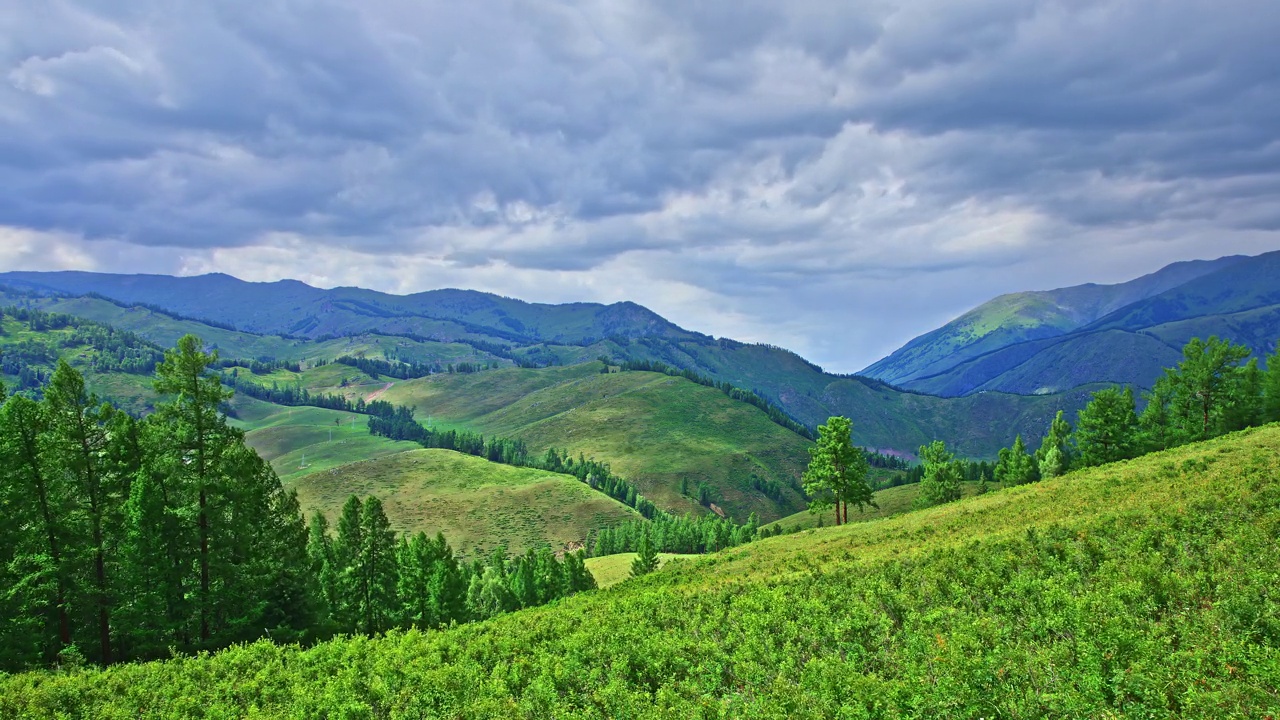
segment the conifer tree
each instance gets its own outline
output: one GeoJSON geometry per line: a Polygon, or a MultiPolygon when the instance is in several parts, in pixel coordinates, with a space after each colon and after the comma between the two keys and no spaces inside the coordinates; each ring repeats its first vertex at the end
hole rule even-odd
{"type": "Polygon", "coordinates": [[[639,577],[654,572],[658,567],[658,557],[657,552],[651,542],[647,533],[643,533],[640,538],[637,556],[632,563],[630,573],[631,577],[639,577]]]}
{"type": "Polygon", "coordinates": [[[1036,454],[1037,467],[1041,478],[1055,477],[1064,474],[1072,463],[1074,454],[1070,446],[1071,430],[1069,423],[1065,420],[1063,411],[1059,410],[1051,423],[1050,428],[1036,454]]]}
{"type": "Polygon", "coordinates": [[[920,485],[919,505],[928,506],[959,500],[962,471],[955,459],[953,454],[946,450],[945,443],[939,439],[919,448],[920,459],[924,467],[925,473],[920,485]]]}
{"type": "Polygon", "coordinates": [[[1267,357],[1266,368],[1262,381],[1262,422],[1275,422],[1280,421],[1280,341],[1278,341],[1275,352],[1267,357]]]}
{"type": "Polygon", "coordinates": [[[1038,480],[1038,470],[1034,459],[1027,451],[1022,435],[1018,434],[1011,448],[1000,449],[998,462],[994,471],[995,480],[1005,487],[1029,483],[1038,480]]]}
{"type": "Polygon", "coordinates": [[[396,560],[395,555],[396,541],[380,500],[373,495],[365,500],[361,512],[361,542],[356,562],[359,590],[357,613],[360,627],[364,632],[372,635],[382,632],[389,628],[395,615],[396,597],[396,560]]]}
{"type": "Polygon", "coordinates": [[[81,562],[75,569],[75,592],[71,600],[95,631],[91,644],[100,663],[112,663],[112,630],[110,616],[114,600],[113,575],[116,559],[109,537],[118,534],[124,504],[126,481],[110,472],[106,460],[110,438],[108,427],[116,411],[109,404],[101,404],[86,388],[83,376],[61,358],[45,390],[43,403],[48,423],[40,448],[53,471],[70,481],[69,492],[73,499],[68,519],[73,529],[70,549],[81,562]]]}
{"type": "Polygon", "coordinates": [[[1075,439],[1081,465],[1087,467],[1099,465],[1133,457],[1139,448],[1138,421],[1132,389],[1126,386],[1123,390],[1113,387],[1094,392],[1089,404],[1078,412],[1075,439]]]}
{"type": "Polygon", "coordinates": [[[815,445],[809,448],[811,459],[802,479],[805,492],[811,497],[810,510],[815,513],[834,505],[837,525],[848,521],[847,504],[852,503],[860,510],[865,506],[876,507],[871,489],[866,480],[868,466],[864,453],[852,444],[850,419],[835,415],[818,428],[819,435],[815,445]]]}

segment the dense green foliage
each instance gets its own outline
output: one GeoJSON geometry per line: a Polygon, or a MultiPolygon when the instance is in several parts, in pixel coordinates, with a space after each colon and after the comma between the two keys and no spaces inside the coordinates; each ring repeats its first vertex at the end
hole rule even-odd
{"type": "Polygon", "coordinates": [[[859,512],[865,506],[874,504],[871,488],[867,481],[868,463],[861,449],[853,446],[851,421],[847,418],[836,416],[828,419],[826,424],[819,426],[817,442],[809,449],[811,460],[802,478],[805,492],[810,496],[810,511],[817,513],[834,505],[836,525],[848,522],[848,506],[851,502],[859,512]]]}
{"type": "Polygon", "coordinates": [[[504,547],[487,557],[467,563],[458,558],[441,533],[433,539],[422,533],[396,538],[378,497],[371,496],[363,500],[351,495],[344,507],[333,534],[324,515],[316,512],[310,523],[306,553],[310,570],[318,585],[317,633],[330,634],[336,632],[378,634],[393,628],[438,628],[492,617],[503,613],[539,605],[595,587],[595,581],[585,569],[583,553],[567,553],[558,559],[546,545],[509,559],[504,547]]]}
{"type": "Polygon", "coordinates": [[[209,360],[193,337],[165,355],[156,369],[156,391],[170,398],[140,422],[87,392],[82,375],[61,360],[38,403],[21,396],[8,398],[0,412],[0,502],[11,530],[0,538],[0,586],[6,587],[6,612],[0,615],[0,665],[12,668],[80,655],[99,662],[167,654],[169,648],[188,650],[220,646],[261,635],[263,628],[297,629],[308,617],[293,601],[304,594],[296,552],[302,526],[295,498],[284,492],[274,474],[217,411],[226,396],[216,379],[204,374],[209,360]]]}
{"type": "MultiPolygon", "coordinates": [[[[312,638],[338,631],[382,632],[391,627],[436,627],[540,603],[594,586],[579,554],[557,559],[545,548],[509,563],[497,556],[486,566],[460,567],[441,536],[430,546],[423,536],[398,542],[377,498],[350,500],[330,543],[320,515],[308,534],[295,493],[286,493],[274,472],[244,441],[244,433],[230,425],[221,410],[231,395],[211,368],[219,361],[193,336],[187,336],[155,367],[155,393],[165,399],[148,418],[139,421],[90,394],[80,373],[60,359],[39,401],[13,395],[0,406],[0,504],[8,521],[0,539],[0,667],[12,669],[84,658],[101,663],[221,647],[267,633],[277,640],[312,638]],[[499,586],[515,600],[487,605],[499,586]]],[[[389,404],[374,402],[373,410],[391,412],[389,404]]]]}
{"type": "Polygon", "coordinates": [[[125,717],[690,717],[713,718],[1069,717],[1264,717],[1280,708],[1280,605],[1272,592],[1280,565],[1273,543],[1280,526],[1280,428],[1272,427],[872,523],[856,523],[758,543],[700,561],[679,561],[645,578],[477,624],[436,632],[393,632],[380,639],[344,638],[305,649],[261,642],[206,656],[110,668],[24,674],[0,679],[0,715],[125,717]]]}

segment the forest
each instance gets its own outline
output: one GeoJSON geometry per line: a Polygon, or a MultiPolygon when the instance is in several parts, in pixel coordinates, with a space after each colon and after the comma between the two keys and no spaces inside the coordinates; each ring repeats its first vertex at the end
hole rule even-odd
{"type": "Polygon", "coordinates": [[[467,563],[458,559],[443,537],[395,537],[377,497],[349,499],[332,534],[322,514],[305,523],[295,494],[285,491],[271,467],[252,450],[220,410],[232,394],[211,369],[217,361],[194,336],[185,337],[155,364],[155,390],[163,399],[152,414],[138,420],[88,392],[82,374],[60,359],[39,399],[7,393],[0,411],[0,499],[7,521],[0,528],[0,668],[9,670],[86,661],[103,664],[219,648],[266,635],[281,641],[312,641],[341,632],[381,632],[393,627],[439,627],[542,603],[595,586],[580,554],[553,555],[546,547],[509,560],[503,552],[467,563]]]}

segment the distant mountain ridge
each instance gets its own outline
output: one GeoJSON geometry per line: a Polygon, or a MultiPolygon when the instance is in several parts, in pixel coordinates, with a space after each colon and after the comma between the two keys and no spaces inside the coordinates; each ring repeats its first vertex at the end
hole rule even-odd
{"type": "Polygon", "coordinates": [[[589,343],[607,337],[681,337],[697,335],[682,329],[642,306],[629,302],[611,304],[577,303],[557,305],[537,304],[471,290],[443,289],[402,296],[351,287],[320,289],[292,279],[260,284],[221,274],[184,277],[153,275],[121,275],[68,271],[64,272],[12,272],[0,274],[0,285],[82,295],[91,292],[123,302],[153,305],[181,315],[228,324],[246,332],[295,335],[313,338],[373,331],[391,334],[413,334],[446,342],[481,335],[523,342],[589,343]]]}
{"type": "Polygon", "coordinates": [[[1030,394],[1059,392],[1090,382],[1124,383],[1148,388],[1163,368],[1180,361],[1180,349],[1191,337],[1217,335],[1248,346],[1260,357],[1272,349],[1280,331],[1280,251],[1252,257],[1232,256],[1212,260],[1176,263],[1154,273],[1117,285],[1090,285],[1003,295],[974,309],[942,327],[917,338],[865,370],[865,374],[908,389],[944,396],[959,396],[990,391],[1030,394]]]}
{"type": "Polygon", "coordinates": [[[952,399],[901,391],[873,378],[833,375],[786,349],[734,341],[685,330],[634,303],[538,305],[473,291],[438,290],[405,297],[352,288],[321,290],[298,282],[246,283],[224,275],[185,277],[18,272],[0,274],[0,287],[50,294],[39,306],[125,328],[158,342],[169,343],[186,331],[214,338],[224,347],[243,347],[239,355],[299,358],[340,346],[378,358],[383,354],[442,365],[455,362],[524,366],[575,365],[603,356],[618,360],[652,360],[754,392],[811,428],[838,414],[854,420],[854,438],[860,445],[909,456],[921,445],[941,437],[962,456],[991,457],[1017,434],[1038,439],[1058,409],[1074,412],[1088,400],[1088,387],[1056,396],[1024,397],[999,392],[952,399]],[[218,323],[244,333],[283,334],[307,340],[245,336],[187,321],[177,322],[131,305],[144,304],[186,318],[218,323]],[[84,297],[91,293],[111,300],[84,297]]]}

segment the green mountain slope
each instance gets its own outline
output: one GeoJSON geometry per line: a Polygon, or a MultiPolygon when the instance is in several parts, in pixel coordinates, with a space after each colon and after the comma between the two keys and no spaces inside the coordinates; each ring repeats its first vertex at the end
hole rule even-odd
{"type": "Polygon", "coordinates": [[[480,292],[449,289],[399,296],[356,288],[317,289],[296,281],[250,283],[219,274],[182,278],[146,275],[116,275],[74,272],[42,273],[13,272],[0,274],[0,284],[77,294],[96,293],[128,303],[149,303],[185,316],[227,323],[239,329],[258,333],[303,335],[309,337],[374,332],[397,335],[410,334],[436,339],[496,340],[575,343],[612,336],[672,336],[689,334],[635,303],[545,305],[529,303],[480,292]]]}
{"type": "MultiPolygon", "coordinates": [[[[489,350],[527,362],[578,363],[551,371],[571,375],[595,372],[589,361],[602,354],[615,359],[655,360],[756,392],[811,428],[838,414],[852,417],[857,443],[887,451],[911,453],[922,444],[941,437],[963,456],[991,457],[1017,434],[1038,439],[1058,408],[1073,413],[1088,397],[1076,389],[1060,397],[1026,398],[986,393],[973,400],[927,398],[863,379],[831,375],[793,353],[773,346],[747,344],[681,331],[648,318],[647,311],[617,306],[595,306],[596,312],[636,316],[628,326],[609,325],[618,332],[651,333],[632,336],[622,334],[580,345],[550,343],[538,338],[555,329],[563,338],[573,334],[565,328],[584,326],[588,306],[529,306],[495,296],[449,291],[411,296],[360,295],[353,290],[323,291],[297,283],[244,284],[227,277],[169,278],[146,276],[110,276],[79,273],[12,273],[0,275],[0,283],[81,292],[113,290],[127,301],[171,301],[182,314],[207,315],[201,308],[217,310],[223,317],[288,329],[314,303],[324,303],[336,297],[359,297],[385,314],[392,305],[417,308],[439,301],[437,310],[458,319],[432,322],[469,323],[487,318],[500,328],[474,324],[439,335],[442,339],[459,341],[447,346],[468,348],[481,359],[498,360],[489,350]],[[544,323],[535,334],[521,318],[544,323]],[[215,299],[227,296],[232,308],[217,306],[215,299]],[[517,320],[525,330],[512,329],[517,320]],[[200,296],[206,290],[222,294],[200,296]]],[[[435,349],[442,344],[425,339],[361,333],[372,324],[379,334],[403,331],[399,316],[361,315],[359,322],[340,325],[355,316],[340,308],[327,316],[339,329],[359,334],[309,345],[291,338],[257,340],[249,333],[222,332],[218,340],[229,352],[249,352],[274,343],[289,358],[329,358],[363,351],[370,357],[439,356],[455,350],[435,349]]],[[[465,382],[477,386],[450,397],[439,396],[420,411],[420,417],[438,417],[459,424],[503,406],[544,385],[542,377],[512,371],[507,374],[478,373],[465,382]]],[[[122,314],[122,309],[104,300],[54,297],[38,301],[105,318],[122,314]]],[[[123,311],[137,332],[160,338],[176,330],[172,323],[144,309],[123,311]]],[[[352,397],[363,388],[342,390],[352,397]]]]}
{"type": "Polygon", "coordinates": [[[1089,284],[1055,290],[1017,293],[998,297],[966,313],[943,327],[921,336],[863,371],[867,375],[905,387],[914,379],[937,375],[963,362],[1014,344],[1062,335],[1090,324],[1111,313],[1140,300],[1154,296],[1192,280],[1235,265],[1244,258],[1233,256],[1216,260],[1176,263],[1144,277],[1116,285],[1089,284]]]}
{"type": "Polygon", "coordinates": [[[1164,368],[1178,364],[1183,358],[1175,346],[1149,334],[1112,330],[1094,332],[1076,333],[1049,339],[1020,343],[978,357],[941,374],[912,381],[910,387],[917,391],[946,396],[967,395],[980,390],[1027,394],[1059,393],[1089,383],[1128,384],[1147,389],[1164,368]]]}
{"type": "Polygon", "coordinates": [[[139,717],[163,707],[168,716],[599,717],[1145,717],[1266,717],[1280,709],[1280,604],[1273,593],[1280,564],[1274,545],[1280,519],[1280,426],[1273,426],[905,515],[766,540],[697,560],[675,562],[647,578],[449,631],[393,633],[383,639],[343,638],[306,649],[260,642],[211,655],[110,668],[21,674],[0,679],[0,716],[139,717]]]}
{"type": "Polygon", "coordinates": [[[475,558],[503,545],[516,553],[548,543],[556,550],[570,549],[587,538],[589,532],[641,517],[634,510],[568,475],[502,465],[452,451],[421,448],[299,476],[292,482],[304,507],[319,509],[335,523],[347,498],[353,493],[362,496],[375,495],[381,498],[395,532],[442,532],[456,549],[475,558]]]}
{"type": "Polygon", "coordinates": [[[604,460],[658,506],[678,514],[698,509],[696,503],[679,492],[682,477],[694,488],[701,482],[712,488],[716,504],[735,517],[743,520],[753,511],[766,520],[795,512],[805,503],[798,490],[800,476],[808,461],[807,440],[771,422],[761,410],[684,379],[646,372],[601,374],[599,362],[563,368],[498,370],[470,375],[442,375],[394,384],[381,398],[415,408],[418,417],[439,424],[524,440],[536,454],[553,447],[604,460]],[[774,487],[771,497],[759,489],[765,482],[774,487]]]}
{"type": "Polygon", "coordinates": [[[1174,265],[1148,277],[1117,286],[1088,286],[998,298],[944,327],[912,341],[900,351],[867,369],[870,374],[900,383],[905,388],[949,397],[991,390],[1020,393],[1061,391],[1088,382],[1114,382],[1148,389],[1159,375],[1161,369],[1180,357],[1181,348],[1190,338],[1217,335],[1249,346],[1259,358],[1271,350],[1280,334],[1280,252],[1251,257],[1231,257],[1208,263],[1174,265]]]}

